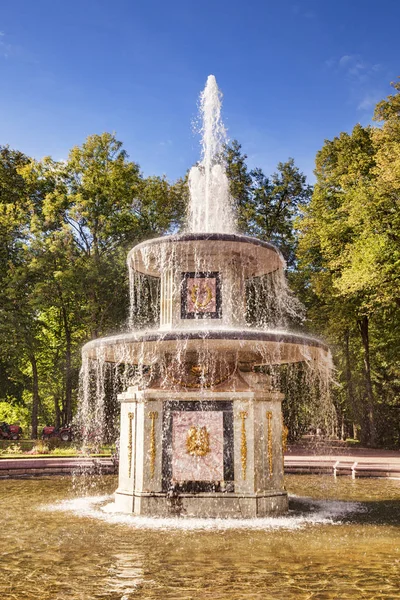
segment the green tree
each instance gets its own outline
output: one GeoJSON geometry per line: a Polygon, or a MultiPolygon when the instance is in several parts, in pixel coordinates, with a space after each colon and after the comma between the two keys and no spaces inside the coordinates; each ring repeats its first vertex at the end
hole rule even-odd
{"type": "Polygon", "coordinates": [[[399,372],[395,365],[398,360],[400,347],[392,334],[393,327],[400,326],[399,297],[400,259],[399,248],[399,202],[400,148],[398,96],[391,96],[377,105],[376,119],[385,119],[381,128],[356,126],[350,134],[344,133],[330,141],[326,141],[316,160],[316,183],[312,199],[299,223],[301,234],[299,250],[300,268],[311,322],[334,342],[341,385],[337,393],[341,398],[341,405],[353,419],[361,421],[362,441],[375,445],[389,439],[383,432],[389,427],[392,432],[392,444],[396,437],[392,408],[397,402],[399,372]]]}
{"type": "Polygon", "coordinates": [[[6,356],[6,362],[9,366],[9,378],[25,382],[29,378],[32,395],[31,422],[33,436],[37,436],[38,416],[40,402],[37,357],[39,349],[36,336],[40,325],[40,318],[33,302],[34,278],[30,272],[31,252],[31,238],[30,223],[35,214],[41,210],[41,196],[33,196],[29,198],[26,192],[26,184],[20,172],[30,160],[20,152],[11,150],[4,146],[0,151],[0,316],[1,354],[6,356]],[[30,365],[29,374],[24,370],[22,365],[26,359],[30,365]]]}
{"type": "Polygon", "coordinates": [[[227,174],[230,181],[230,191],[237,208],[239,229],[245,233],[273,242],[280,250],[284,256],[289,267],[293,267],[295,261],[296,241],[295,221],[299,214],[302,207],[307,204],[310,198],[312,189],[306,182],[306,178],[295,165],[294,160],[290,158],[285,162],[278,163],[277,170],[271,177],[267,177],[260,167],[249,171],[246,163],[247,155],[242,153],[241,146],[235,139],[231,144],[226,147],[224,157],[227,167],[227,174]]]}
{"type": "Polygon", "coordinates": [[[300,212],[301,208],[308,204],[312,189],[306,182],[306,178],[294,164],[294,160],[290,158],[285,162],[278,163],[276,172],[268,179],[259,168],[252,171],[253,184],[252,189],[252,195],[255,208],[253,231],[254,235],[263,239],[269,240],[279,248],[284,256],[289,267],[294,267],[297,239],[294,223],[300,212]]]}
{"type": "Polygon", "coordinates": [[[235,203],[235,207],[237,212],[238,226],[239,230],[247,233],[254,218],[254,205],[252,201],[252,178],[246,163],[247,155],[242,153],[241,146],[237,140],[233,140],[225,149],[223,158],[226,166],[226,171],[230,184],[230,193],[235,203]]]}
{"type": "Polygon", "coordinates": [[[30,301],[37,317],[38,328],[35,332],[34,339],[39,351],[36,368],[42,391],[42,415],[54,413],[57,425],[71,422],[76,399],[81,344],[89,339],[115,330],[122,326],[127,317],[128,291],[126,257],[128,250],[146,237],[152,237],[177,228],[184,211],[183,183],[169,184],[165,178],[153,177],[143,178],[138,165],[130,161],[120,142],[112,135],[106,133],[89,137],[83,145],[72,149],[66,162],[56,162],[49,158],[24,164],[19,170],[25,185],[24,192],[28,203],[40,205],[40,210],[35,210],[30,221],[29,263],[26,268],[33,285],[30,301]]]}

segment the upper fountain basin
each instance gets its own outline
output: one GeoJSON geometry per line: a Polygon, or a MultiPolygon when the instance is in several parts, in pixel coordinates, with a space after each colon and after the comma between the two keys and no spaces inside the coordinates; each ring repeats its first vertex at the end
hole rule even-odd
{"type": "Polygon", "coordinates": [[[146,241],[134,247],[128,255],[128,264],[137,272],[159,278],[167,268],[180,269],[187,271],[209,270],[209,265],[213,268],[218,264],[235,261],[240,263],[244,278],[256,277],[284,268],[285,262],[280,252],[274,245],[249,236],[231,233],[186,233],[169,236],[165,236],[146,241]]]}

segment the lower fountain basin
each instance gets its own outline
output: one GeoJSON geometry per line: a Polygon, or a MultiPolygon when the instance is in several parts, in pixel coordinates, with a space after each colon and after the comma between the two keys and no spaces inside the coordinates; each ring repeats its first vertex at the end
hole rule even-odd
{"type": "Polygon", "coordinates": [[[252,363],[254,365],[293,363],[307,361],[316,362],[326,365],[330,363],[330,354],[328,346],[316,338],[278,330],[228,329],[221,329],[207,330],[203,329],[162,331],[158,330],[148,330],[138,331],[96,339],[87,343],[83,349],[84,356],[94,359],[101,358],[108,362],[134,364],[152,364],[158,360],[160,356],[176,352],[180,349],[186,353],[214,352],[223,354],[225,358],[230,358],[235,361],[252,363]]]}

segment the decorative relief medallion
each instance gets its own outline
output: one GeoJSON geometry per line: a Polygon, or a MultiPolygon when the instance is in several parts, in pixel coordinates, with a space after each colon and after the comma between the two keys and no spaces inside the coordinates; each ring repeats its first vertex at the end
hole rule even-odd
{"type": "Polygon", "coordinates": [[[134,417],[134,413],[132,412],[128,412],[129,427],[128,432],[128,475],[129,479],[131,477],[132,459],[132,453],[133,449],[132,444],[132,422],[134,417]]]}
{"type": "Polygon", "coordinates": [[[206,427],[198,427],[192,426],[188,431],[187,435],[186,444],[187,453],[193,456],[202,457],[210,452],[210,437],[206,427]]]}
{"type": "Polygon", "coordinates": [[[193,376],[197,378],[202,378],[200,377],[204,376],[205,369],[202,365],[194,364],[190,367],[190,372],[193,376]]]}
{"type": "Polygon", "coordinates": [[[155,469],[156,451],[155,428],[155,421],[158,417],[158,411],[152,411],[148,413],[151,420],[150,443],[150,475],[152,479],[154,477],[155,469]]]}
{"type": "Polygon", "coordinates": [[[220,276],[218,272],[187,272],[182,274],[181,319],[204,318],[213,318],[211,319],[221,318],[222,314],[221,305],[220,276]]]}
{"type": "Polygon", "coordinates": [[[242,477],[244,481],[246,479],[247,465],[247,447],[246,430],[245,421],[248,415],[247,411],[242,411],[239,413],[241,420],[241,453],[242,473],[242,477]]]}
{"type": "MultiPolygon", "coordinates": [[[[171,480],[176,484],[183,484],[189,482],[220,482],[225,480],[224,461],[224,416],[223,411],[217,410],[174,410],[170,413],[172,438],[171,443],[171,480]]],[[[200,403],[194,405],[200,407],[200,403]]]]}
{"type": "Polygon", "coordinates": [[[225,361],[210,360],[207,365],[188,362],[181,364],[174,362],[169,365],[166,370],[166,378],[171,384],[191,389],[208,388],[215,387],[228,380],[235,372],[236,365],[225,361]]]}
{"type": "Polygon", "coordinates": [[[190,296],[191,304],[191,308],[195,311],[204,310],[210,307],[211,303],[215,297],[215,290],[211,290],[211,285],[209,285],[206,280],[205,282],[200,281],[198,284],[194,283],[191,287],[190,296]]]}

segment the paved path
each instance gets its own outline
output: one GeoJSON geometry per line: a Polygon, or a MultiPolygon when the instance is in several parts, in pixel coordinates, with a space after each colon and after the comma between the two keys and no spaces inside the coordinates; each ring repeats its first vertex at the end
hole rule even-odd
{"type": "Polygon", "coordinates": [[[54,475],[90,472],[106,474],[115,472],[115,465],[111,458],[85,458],[79,457],[73,458],[64,458],[60,457],[54,458],[0,458],[0,478],[4,478],[24,476],[54,475]]]}
{"type": "Polygon", "coordinates": [[[343,446],[322,448],[317,446],[313,448],[297,446],[290,446],[285,456],[285,473],[296,473],[300,474],[315,473],[326,473],[336,475],[349,475],[353,477],[387,477],[400,478],[400,451],[379,450],[363,448],[350,448],[343,446]]]}
{"type": "MultiPolygon", "coordinates": [[[[387,477],[400,478],[400,451],[375,450],[362,448],[332,447],[327,448],[291,446],[285,456],[285,473],[307,474],[311,473],[345,475],[356,477],[387,477]]],[[[115,466],[111,458],[63,458],[24,458],[12,459],[4,458],[0,459],[0,478],[4,478],[31,475],[70,474],[73,472],[86,471],[102,473],[115,473],[115,466]]]]}

